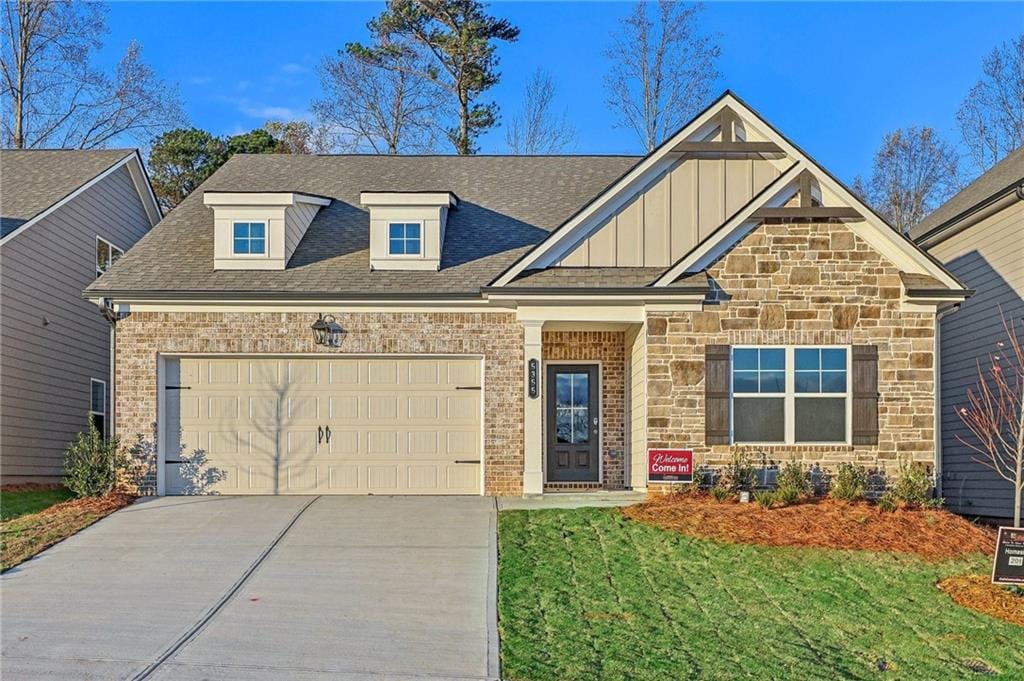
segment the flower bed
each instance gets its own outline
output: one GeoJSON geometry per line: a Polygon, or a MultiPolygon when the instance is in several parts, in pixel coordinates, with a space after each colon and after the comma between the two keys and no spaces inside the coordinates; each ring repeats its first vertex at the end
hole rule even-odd
{"type": "Polygon", "coordinates": [[[947,593],[954,602],[960,605],[1024,627],[1024,595],[1012,591],[1008,588],[992,584],[989,576],[979,575],[965,575],[946,578],[938,583],[938,588],[947,593]]]}

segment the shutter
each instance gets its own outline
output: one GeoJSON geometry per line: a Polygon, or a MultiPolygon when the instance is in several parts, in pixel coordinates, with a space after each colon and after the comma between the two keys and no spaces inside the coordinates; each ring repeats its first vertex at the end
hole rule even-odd
{"type": "Polygon", "coordinates": [[[878,387],[878,347],[860,345],[852,347],[852,445],[877,445],[879,432],[878,403],[879,398],[878,387]]]}
{"type": "Polygon", "coordinates": [[[730,433],[731,409],[730,396],[731,364],[731,348],[727,345],[706,345],[705,350],[705,445],[730,444],[730,433]]]}

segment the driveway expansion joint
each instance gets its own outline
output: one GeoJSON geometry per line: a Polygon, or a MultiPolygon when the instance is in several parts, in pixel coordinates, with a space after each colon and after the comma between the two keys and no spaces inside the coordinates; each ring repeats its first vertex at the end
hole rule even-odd
{"type": "Polygon", "coordinates": [[[320,499],[319,495],[314,497],[297,511],[290,520],[253,562],[221,597],[192,625],[142,670],[132,677],[132,681],[142,681],[152,676],[159,668],[193,640],[231,600],[241,589],[297,522],[307,509],[320,499]]]}

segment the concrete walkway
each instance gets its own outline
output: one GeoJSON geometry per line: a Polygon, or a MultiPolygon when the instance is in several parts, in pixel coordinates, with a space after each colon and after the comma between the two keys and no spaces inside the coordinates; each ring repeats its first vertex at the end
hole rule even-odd
{"type": "Polygon", "coordinates": [[[0,675],[7,679],[375,679],[497,679],[495,503],[492,499],[476,497],[284,497],[208,497],[147,499],[117,513],[0,577],[2,644],[0,675]]]}

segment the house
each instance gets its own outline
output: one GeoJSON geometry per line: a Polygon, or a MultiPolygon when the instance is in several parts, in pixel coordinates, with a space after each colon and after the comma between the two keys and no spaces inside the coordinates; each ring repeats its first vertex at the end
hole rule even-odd
{"type": "Polygon", "coordinates": [[[999,351],[997,341],[1007,339],[1003,319],[1015,321],[1018,334],[1024,331],[1024,147],[1018,148],[914,227],[910,235],[976,293],[957,314],[942,318],[939,327],[940,340],[941,446],[939,486],[948,506],[956,512],[972,516],[1012,518],[1013,486],[977,460],[980,456],[962,443],[960,437],[972,442],[972,437],[955,411],[967,403],[967,390],[979,382],[978,367],[999,351]]]}
{"type": "Polygon", "coordinates": [[[64,450],[91,417],[102,433],[113,434],[111,401],[111,327],[92,303],[83,299],[80,293],[162,218],[136,150],[1,150],[0,155],[0,439],[0,483],[57,482],[62,475],[64,450]]]}
{"type": "Polygon", "coordinates": [[[957,279],[858,201],[847,189],[737,97],[727,92],[648,156],[234,156],[85,293],[117,311],[117,430],[123,439],[137,438],[144,492],[536,495],[555,489],[646,489],[648,448],[691,448],[700,462],[720,465],[739,446],[774,458],[895,466],[898,458],[934,463],[934,334],[937,315],[970,294],[957,279]]]}

